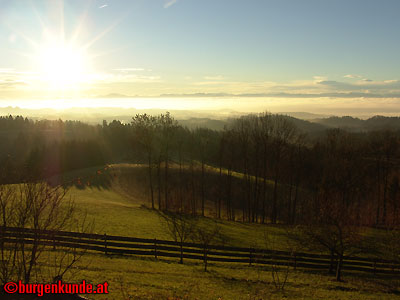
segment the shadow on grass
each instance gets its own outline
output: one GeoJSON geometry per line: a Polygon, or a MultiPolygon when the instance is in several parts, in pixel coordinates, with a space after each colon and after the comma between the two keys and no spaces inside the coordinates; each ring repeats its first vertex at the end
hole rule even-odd
{"type": "Polygon", "coordinates": [[[71,187],[75,187],[78,189],[83,190],[87,188],[108,189],[112,188],[112,183],[116,175],[110,167],[106,166],[99,166],[95,167],[76,170],[56,175],[51,177],[47,179],[48,183],[52,185],[62,185],[67,188],[71,187]]]}

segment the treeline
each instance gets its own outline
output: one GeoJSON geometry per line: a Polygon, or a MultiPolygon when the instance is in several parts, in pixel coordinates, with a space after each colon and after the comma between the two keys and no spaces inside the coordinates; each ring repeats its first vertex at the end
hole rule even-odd
{"type": "Polygon", "coordinates": [[[92,126],[81,122],[71,121],[53,121],[43,120],[35,121],[19,116],[8,116],[6,117],[0,117],[0,135],[1,141],[0,148],[1,180],[8,183],[17,182],[39,177],[48,177],[63,172],[95,165],[103,165],[106,161],[107,155],[102,140],[98,138],[101,136],[101,126],[92,126]]]}
{"type": "Polygon", "coordinates": [[[306,136],[288,117],[266,113],[245,116],[235,119],[221,131],[203,128],[189,129],[180,125],[170,114],[166,113],[158,116],[143,114],[134,116],[131,123],[124,124],[119,121],[94,125],[71,121],[34,121],[19,117],[0,117],[0,133],[2,140],[0,151],[3,181],[14,182],[21,180],[21,174],[44,177],[71,170],[110,163],[125,162],[141,164],[146,171],[143,187],[153,208],[172,211],[179,211],[196,215],[207,215],[246,222],[298,224],[321,219],[344,222],[341,218],[346,214],[346,222],[356,225],[384,225],[399,223],[400,197],[399,168],[400,135],[398,131],[383,130],[357,133],[336,129],[327,130],[318,138],[306,136]]]}
{"type": "Polygon", "coordinates": [[[134,157],[136,163],[146,163],[148,167],[148,187],[152,206],[165,210],[174,210],[203,215],[211,211],[213,216],[246,222],[298,224],[312,220],[317,221],[344,222],[354,225],[380,225],[397,224],[399,220],[399,168],[400,132],[383,130],[364,133],[353,133],[338,129],[327,130],[322,137],[312,139],[302,132],[285,116],[264,113],[256,115],[244,116],[236,119],[221,132],[202,128],[190,130],[181,127],[168,114],[157,117],[137,114],[132,123],[134,157]]]}

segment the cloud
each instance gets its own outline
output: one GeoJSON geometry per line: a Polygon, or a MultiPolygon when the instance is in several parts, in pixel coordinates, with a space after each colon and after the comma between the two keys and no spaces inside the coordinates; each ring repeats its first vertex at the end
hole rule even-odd
{"type": "Polygon", "coordinates": [[[101,9],[109,6],[107,5],[109,4],[106,4],[99,7],[99,9],[101,9]]]}
{"type": "Polygon", "coordinates": [[[318,81],[317,84],[325,85],[330,86],[349,86],[350,84],[338,82],[339,81],[326,80],[322,80],[324,81],[318,81]]]}
{"type": "Polygon", "coordinates": [[[360,75],[350,74],[343,76],[344,78],[353,79],[357,79],[367,82],[373,82],[373,80],[366,78],[360,75]]]}
{"type": "Polygon", "coordinates": [[[145,71],[145,69],[141,68],[116,68],[118,69],[114,69],[114,71],[123,72],[130,72],[145,71]]]}
{"type": "Polygon", "coordinates": [[[129,73],[123,72],[119,72],[121,73],[105,73],[97,74],[94,79],[95,84],[96,83],[102,84],[115,83],[155,83],[162,82],[161,77],[159,76],[147,76],[129,73]]]}
{"type": "Polygon", "coordinates": [[[39,75],[35,72],[29,71],[21,71],[10,68],[0,68],[0,89],[3,90],[15,90],[23,88],[21,87],[26,87],[30,85],[35,78],[39,75]]]}
{"type": "Polygon", "coordinates": [[[311,79],[307,80],[300,80],[282,83],[263,81],[253,82],[231,81],[227,81],[222,78],[213,78],[217,76],[208,76],[202,81],[196,81],[188,82],[187,87],[184,94],[195,94],[199,93],[212,94],[218,94],[235,97],[239,96],[244,97],[284,98],[332,98],[344,99],[357,98],[374,98],[379,99],[388,98],[400,98],[400,80],[373,81],[363,78],[350,82],[337,80],[330,80],[322,76],[315,76],[311,79]]]}
{"type": "Polygon", "coordinates": [[[400,93],[392,94],[383,94],[361,93],[354,92],[348,93],[289,93],[224,93],[220,93],[202,93],[180,94],[170,94],[162,95],[160,96],[177,97],[235,97],[258,98],[301,98],[305,99],[328,98],[349,99],[360,98],[381,99],[400,98],[400,93]]]}
{"type": "Polygon", "coordinates": [[[354,79],[358,79],[362,78],[362,76],[353,74],[349,74],[342,77],[347,78],[354,79]]]}
{"type": "Polygon", "coordinates": [[[4,73],[8,74],[12,73],[13,74],[15,72],[14,69],[10,68],[0,68],[0,73],[4,73]]]}
{"type": "Polygon", "coordinates": [[[33,75],[37,74],[37,72],[29,71],[19,71],[12,68],[0,68],[0,76],[14,76],[29,75],[33,75]]]}
{"type": "Polygon", "coordinates": [[[172,6],[177,3],[178,0],[171,0],[167,1],[164,5],[164,8],[168,8],[172,6]]]}
{"type": "MultiPolygon", "coordinates": [[[[216,95],[223,97],[261,97],[274,99],[293,98],[305,99],[324,98],[334,101],[334,99],[342,99],[350,102],[350,98],[357,99],[368,98],[385,99],[400,99],[400,79],[389,79],[377,81],[368,79],[360,76],[354,80],[335,80],[322,76],[315,76],[307,79],[284,82],[258,81],[241,81],[215,74],[206,75],[200,80],[188,75],[183,77],[179,83],[173,78],[163,78],[146,68],[134,67],[120,67],[100,73],[88,74],[88,79],[82,87],[100,91],[106,90],[114,93],[122,93],[130,95],[142,93],[146,95],[158,95],[166,93],[176,95],[193,95],[193,97],[216,95]]],[[[20,70],[9,68],[0,68],[0,90],[3,94],[7,91],[18,93],[33,91],[39,93],[45,92],[48,88],[45,82],[39,73],[25,70],[20,70]]]]}
{"type": "Polygon", "coordinates": [[[221,75],[218,75],[216,76],[205,76],[204,79],[206,80],[208,80],[215,81],[213,80],[218,81],[226,79],[221,75]]]}
{"type": "Polygon", "coordinates": [[[19,87],[28,85],[27,83],[22,81],[16,80],[0,80],[0,89],[3,90],[14,89],[19,87]]]}
{"type": "Polygon", "coordinates": [[[400,81],[398,80],[375,81],[368,79],[363,79],[353,83],[342,82],[338,81],[328,81],[330,80],[316,82],[319,85],[327,87],[325,88],[334,89],[340,92],[358,91],[362,92],[367,90],[371,92],[378,92],[385,91],[385,93],[400,92],[400,81]]]}

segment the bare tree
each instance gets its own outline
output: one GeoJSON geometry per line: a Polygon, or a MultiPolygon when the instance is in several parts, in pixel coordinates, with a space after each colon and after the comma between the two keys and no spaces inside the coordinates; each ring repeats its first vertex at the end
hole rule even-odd
{"type": "Polygon", "coordinates": [[[166,229],[171,238],[176,242],[180,242],[180,263],[183,264],[183,243],[191,239],[194,232],[195,224],[193,218],[180,212],[178,213],[169,212],[165,211],[164,213],[160,213],[160,215],[167,225],[166,229]]]}
{"type": "Polygon", "coordinates": [[[273,137],[273,149],[274,171],[273,178],[274,182],[273,191],[272,207],[271,214],[271,221],[274,225],[277,221],[278,215],[278,188],[279,182],[281,175],[281,162],[283,161],[288,144],[291,143],[296,135],[296,128],[293,123],[283,116],[277,115],[274,119],[274,125],[272,133],[273,137]]]}
{"type": "Polygon", "coordinates": [[[207,261],[208,252],[209,254],[211,244],[216,242],[217,240],[221,239],[220,228],[216,222],[214,222],[214,224],[210,226],[211,225],[204,226],[197,224],[193,236],[193,240],[198,243],[200,243],[203,247],[203,253],[204,271],[207,271],[208,259],[207,261]]]}
{"type": "Polygon", "coordinates": [[[145,152],[147,157],[149,183],[151,203],[152,209],[156,208],[155,207],[154,202],[154,196],[153,179],[152,172],[153,172],[155,145],[155,131],[157,124],[157,118],[146,114],[137,114],[132,120],[132,124],[134,132],[135,138],[134,143],[139,145],[145,152]]]}
{"type": "Polygon", "coordinates": [[[170,160],[173,137],[175,135],[178,124],[176,120],[171,116],[168,111],[165,115],[161,114],[158,118],[158,130],[160,130],[161,136],[161,144],[164,161],[164,189],[165,209],[168,210],[169,208],[169,162],[170,160]]]}
{"type": "Polygon", "coordinates": [[[373,161],[373,168],[375,180],[377,200],[376,207],[376,224],[382,224],[386,226],[388,213],[388,206],[390,183],[391,176],[392,176],[398,172],[398,164],[399,166],[398,158],[400,147],[399,148],[400,143],[398,135],[394,131],[384,131],[372,132],[369,136],[369,145],[371,156],[369,161],[373,161]]]}
{"type": "MultiPolygon", "coordinates": [[[[74,275],[80,271],[78,269],[77,272],[72,272],[72,268],[77,262],[82,261],[83,256],[87,253],[87,249],[78,249],[74,247],[64,246],[58,246],[54,238],[53,242],[54,242],[52,247],[44,252],[42,261],[44,260],[49,263],[46,271],[45,269],[45,276],[52,278],[55,283],[59,281],[64,279],[64,276],[68,273],[74,275]]],[[[81,233],[92,233],[94,229],[94,222],[87,219],[87,211],[80,214],[74,212],[73,220],[67,229],[74,232],[81,233]]],[[[46,268],[41,268],[40,272],[41,271],[46,268]]]]}
{"type": "Polygon", "coordinates": [[[264,224],[266,220],[267,198],[267,182],[268,160],[268,152],[270,144],[271,135],[273,130],[273,124],[271,115],[269,113],[265,113],[260,115],[260,128],[261,126],[260,142],[262,146],[262,176],[263,180],[262,189],[262,218],[261,222],[264,224]]]}
{"type": "Polygon", "coordinates": [[[15,247],[10,247],[10,245],[5,242],[5,227],[13,225],[14,213],[13,215],[14,205],[16,198],[15,187],[11,185],[5,185],[1,184],[0,187],[0,215],[1,219],[0,236],[0,249],[1,253],[0,266],[0,280],[3,284],[7,282],[14,278],[15,274],[18,272],[17,267],[17,252],[15,247]]]}
{"type": "MultiPolygon", "coordinates": [[[[73,217],[75,212],[75,208],[73,202],[65,197],[67,190],[61,186],[51,186],[44,182],[31,182],[16,185],[0,187],[0,199],[1,211],[0,216],[2,220],[0,250],[2,258],[0,265],[0,279],[3,283],[9,280],[22,280],[27,283],[31,282],[33,274],[38,274],[42,266],[38,263],[46,250],[44,241],[43,232],[62,230],[68,228],[75,222],[73,217]],[[30,241],[27,245],[22,238],[17,235],[13,238],[5,238],[5,231],[9,227],[13,227],[34,229],[32,230],[29,237],[30,241]]],[[[66,265],[62,264],[67,270],[62,270],[64,274],[77,261],[75,260],[66,265]]]]}
{"type": "Polygon", "coordinates": [[[340,281],[342,277],[342,269],[344,256],[359,253],[363,236],[360,228],[355,222],[355,211],[349,207],[342,206],[340,202],[324,202],[317,216],[313,218],[307,215],[308,221],[301,226],[296,227],[296,230],[292,232],[291,236],[292,240],[296,241],[307,249],[314,251],[328,252],[331,256],[330,272],[333,272],[334,260],[336,257],[336,280],[340,281]]]}
{"type": "MultiPolygon", "coordinates": [[[[271,253],[271,274],[275,289],[278,291],[283,291],[287,282],[291,269],[291,260],[287,260],[285,264],[280,263],[278,261],[273,253],[271,253]]],[[[264,231],[264,241],[266,248],[271,249],[276,249],[276,237],[274,236],[268,235],[266,231],[264,231]]],[[[292,256],[294,252],[294,248],[289,247],[293,244],[288,244],[288,249],[292,256]]]]}

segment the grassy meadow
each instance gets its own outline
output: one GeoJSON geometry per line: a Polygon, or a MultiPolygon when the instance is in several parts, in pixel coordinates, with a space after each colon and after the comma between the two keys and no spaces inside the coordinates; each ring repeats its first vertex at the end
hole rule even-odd
{"type": "Polygon", "coordinates": [[[218,263],[209,265],[209,271],[205,272],[201,263],[186,260],[182,266],[177,260],[156,260],[147,258],[111,256],[89,254],[73,269],[78,271],[71,280],[87,280],[95,284],[107,281],[110,287],[110,295],[96,295],[93,299],[175,299],[200,299],[207,300],[216,299],[233,300],[288,299],[400,299],[400,295],[396,287],[399,282],[388,278],[375,278],[360,276],[346,276],[344,282],[336,282],[333,277],[321,272],[290,271],[286,285],[283,291],[279,291],[275,288],[270,267],[254,266],[250,267],[246,264],[228,264],[218,263]]]}
{"type": "MultiPolygon", "coordinates": [[[[107,281],[110,286],[110,295],[89,295],[95,299],[258,299],[400,299],[399,280],[386,277],[374,277],[370,275],[345,273],[343,282],[336,282],[333,276],[324,271],[317,272],[290,270],[288,276],[287,283],[283,291],[276,289],[270,267],[264,266],[241,264],[209,263],[208,271],[204,272],[203,264],[199,261],[185,260],[183,265],[179,264],[178,259],[158,259],[144,257],[111,255],[107,256],[101,254],[87,253],[73,269],[66,281],[76,282],[84,279],[95,284],[107,281]]],[[[163,239],[171,239],[166,229],[166,224],[156,211],[149,208],[150,204],[145,195],[136,189],[134,180],[129,183],[118,180],[124,171],[117,166],[80,170],[69,174],[65,174],[65,178],[79,177],[81,182],[72,186],[67,195],[74,200],[79,213],[85,213],[89,221],[93,220],[95,224],[94,232],[104,234],[163,239]]],[[[271,248],[285,250],[287,243],[284,234],[286,228],[282,225],[264,225],[218,220],[222,235],[228,237],[226,245],[271,248]],[[265,243],[266,234],[270,244],[265,243]]],[[[206,217],[198,219],[205,225],[216,221],[206,217]]],[[[281,281],[284,274],[284,268],[278,272],[281,281]]]]}
{"type": "MultiPolygon", "coordinates": [[[[95,224],[94,233],[145,238],[171,239],[166,228],[166,224],[157,211],[150,209],[151,205],[149,197],[139,191],[144,187],[139,187],[134,176],[128,182],[121,180],[120,176],[124,176],[127,166],[115,166],[107,169],[104,174],[95,175],[99,168],[95,168],[81,171],[82,181],[86,183],[81,186],[71,186],[67,196],[75,202],[78,211],[87,215],[88,221],[93,220],[95,224]]],[[[283,235],[285,230],[283,226],[278,225],[272,226],[264,226],[260,224],[252,224],[222,220],[217,220],[207,217],[199,217],[199,221],[205,225],[217,222],[223,236],[229,237],[226,243],[230,246],[266,247],[265,235],[271,236],[274,243],[274,248],[284,250],[286,246],[283,235]]],[[[65,176],[78,176],[75,172],[65,176]]]]}

